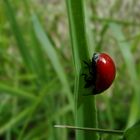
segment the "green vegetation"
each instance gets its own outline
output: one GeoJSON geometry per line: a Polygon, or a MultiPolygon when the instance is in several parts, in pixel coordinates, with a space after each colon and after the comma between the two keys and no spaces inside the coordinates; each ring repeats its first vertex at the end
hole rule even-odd
{"type": "Polygon", "coordinates": [[[11,0],[0,0],[0,19],[0,139],[4,140],[91,140],[119,140],[123,138],[123,140],[134,140],[138,137],[140,129],[139,123],[140,113],[140,85],[139,87],[140,79],[140,40],[139,1],[116,0],[112,1],[80,0],[37,0],[31,1],[25,0],[21,1],[11,0]],[[83,78],[81,74],[86,71],[83,60],[89,60],[95,51],[106,52],[114,59],[116,65],[117,71],[116,79],[110,89],[99,95],[95,96],[83,96],[83,94],[92,92],[83,87],[84,83],[83,78]],[[68,125],[72,126],[93,128],[93,131],[76,130],[76,136],[74,130],[68,129],[54,128],[54,125],[68,125]],[[119,131],[122,136],[109,134],[110,133],[115,133],[114,129],[119,131]],[[127,129],[123,137],[121,130],[127,129]]]}

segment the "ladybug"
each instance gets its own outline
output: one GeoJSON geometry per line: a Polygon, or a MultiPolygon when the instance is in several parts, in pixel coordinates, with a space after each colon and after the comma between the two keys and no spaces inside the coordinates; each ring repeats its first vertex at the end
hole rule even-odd
{"type": "Polygon", "coordinates": [[[116,70],[114,62],[110,56],[108,54],[104,53],[94,53],[92,58],[93,59],[88,62],[84,62],[86,65],[88,69],[88,74],[81,74],[84,75],[85,84],[85,88],[89,88],[92,89],[93,93],[93,95],[99,94],[101,93],[110,87],[113,82],[115,78],[116,72],[116,70]]]}

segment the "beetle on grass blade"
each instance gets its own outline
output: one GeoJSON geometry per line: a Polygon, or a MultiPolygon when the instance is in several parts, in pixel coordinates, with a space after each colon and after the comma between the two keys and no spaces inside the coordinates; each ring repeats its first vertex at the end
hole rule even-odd
{"type": "Polygon", "coordinates": [[[93,95],[99,94],[101,93],[110,87],[113,82],[115,78],[116,72],[116,70],[114,62],[110,56],[108,54],[104,53],[94,53],[94,54],[91,61],[89,62],[85,62],[84,60],[84,62],[87,67],[89,71],[88,74],[81,74],[84,76],[85,84],[85,88],[91,88],[93,92],[93,95]]]}

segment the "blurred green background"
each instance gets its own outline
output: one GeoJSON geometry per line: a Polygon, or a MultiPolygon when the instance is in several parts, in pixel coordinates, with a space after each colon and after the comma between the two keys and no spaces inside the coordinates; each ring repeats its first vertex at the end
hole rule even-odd
{"type": "MultiPolygon", "coordinates": [[[[53,124],[65,124],[74,125],[74,90],[75,76],[71,46],[70,37],[66,4],[64,0],[1,0],[0,3],[1,8],[0,9],[0,140],[74,140],[75,135],[74,131],[70,130],[54,128],[53,124]]],[[[99,128],[114,129],[124,129],[132,125],[140,116],[140,88],[139,84],[140,80],[140,11],[140,1],[134,0],[108,0],[104,1],[100,0],[85,0],[85,14],[86,32],[90,55],[92,56],[93,52],[97,51],[102,52],[107,52],[114,60],[116,64],[117,72],[116,78],[111,88],[100,95],[96,96],[96,100],[98,117],[99,128]]],[[[115,137],[111,138],[107,135],[103,135],[104,140],[118,140],[120,137],[115,137]]]]}

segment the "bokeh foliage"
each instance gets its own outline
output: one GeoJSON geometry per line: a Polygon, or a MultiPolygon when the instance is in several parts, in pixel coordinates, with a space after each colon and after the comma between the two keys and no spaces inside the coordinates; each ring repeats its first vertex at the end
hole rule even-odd
{"type": "MultiPolygon", "coordinates": [[[[64,140],[74,138],[74,132],[64,129],[57,129],[53,128],[53,124],[69,124],[74,125],[74,84],[75,74],[72,55],[70,39],[66,1],[60,0],[25,0],[21,1],[13,0],[0,0],[0,19],[0,85],[0,139],[11,140],[15,139],[20,140],[55,140],[59,139],[64,140]]],[[[139,107],[140,99],[140,89],[139,85],[140,79],[140,23],[139,19],[140,15],[139,10],[140,6],[140,2],[135,0],[109,0],[105,1],[87,0],[85,3],[85,11],[86,35],[91,58],[94,51],[105,52],[109,53],[115,61],[117,69],[117,73],[115,81],[111,88],[103,94],[97,96],[96,101],[98,114],[99,128],[124,129],[135,123],[140,116],[140,111],[139,107]]],[[[101,136],[106,140],[110,139],[115,140],[119,139],[119,137],[106,135],[101,136]]]]}

